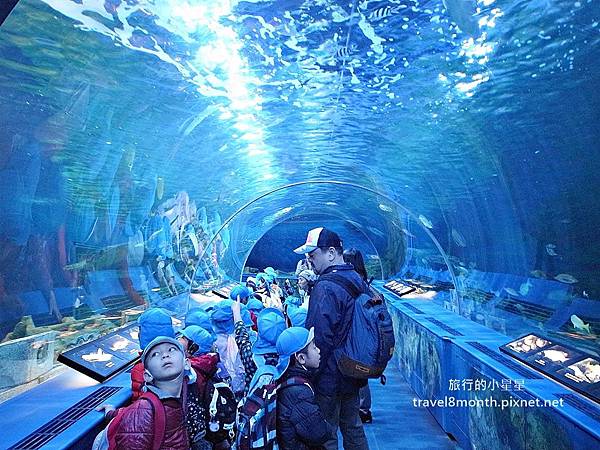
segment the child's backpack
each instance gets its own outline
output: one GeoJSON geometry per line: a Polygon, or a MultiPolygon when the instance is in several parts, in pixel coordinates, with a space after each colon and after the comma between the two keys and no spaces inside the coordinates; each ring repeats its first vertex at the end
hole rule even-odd
{"type": "Polygon", "coordinates": [[[319,281],[326,280],[333,282],[341,286],[355,299],[355,303],[350,328],[334,352],[339,371],[345,376],[358,379],[377,378],[381,377],[383,383],[385,379],[382,374],[393,354],[395,343],[392,321],[383,297],[371,289],[365,291],[343,276],[335,273],[330,273],[320,277],[319,281]]]}
{"type": "MultiPolygon", "coordinates": [[[[166,416],[164,406],[158,397],[153,393],[148,391],[143,394],[138,401],[146,400],[151,403],[154,415],[154,430],[152,450],[159,450],[164,440],[166,424],[166,416]]],[[[112,419],[107,428],[108,449],[113,450],[117,449],[116,436],[116,432],[123,417],[123,414],[126,408],[121,408],[114,419],[112,419]]]]}
{"type": "Polygon", "coordinates": [[[276,404],[277,384],[273,381],[277,371],[276,366],[265,365],[258,368],[252,379],[248,393],[240,403],[237,426],[236,447],[239,450],[261,449],[270,450],[276,448],[276,404]],[[258,383],[264,376],[267,383],[258,383]]]}
{"type": "Polygon", "coordinates": [[[214,374],[212,377],[206,380],[202,404],[203,404],[207,414],[206,433],[206,440],[214,443],[218,443],[225,440],[232,441],[235,435],[235,430],[237,410],[237,404],[234,393],[227,382],[214,374]]]}
{"type": "Polygon", "coordinates": [[[265,365],[260,367],[254,375],[248,395],[242,400],[238,417],[238,432],[236,438],[236,450],[274,450],[278,449],[276,432],[277,418],[277,391],[290,386],[301,384],[306,384],[310,387],[307,380],[300,377],[291,377],[279,385],[273,380],[277,372],[275,366],[265,365]],[[264,384],[259,381],[269,380],[269,375],[271,380],[264,384]]]}

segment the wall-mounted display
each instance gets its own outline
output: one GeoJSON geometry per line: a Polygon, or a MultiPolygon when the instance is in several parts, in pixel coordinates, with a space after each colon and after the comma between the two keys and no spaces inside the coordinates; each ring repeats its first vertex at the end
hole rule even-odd
{"type": "Polygon", "coordinates": [[[599,403],[600,403],[600,361],[578,349],[574,349],[566,345],[556,343],[547,338],[534,334],[529,334],[500,347],[501,351],[510,355],[548,376],[557,380],[599,403]]]}
{"type": "Polygon", "coordinates": [[[139,358],[140,350],[138,339],[138,324],[131,324],[125,327],[58,355],[58,361],[98,381],[102,382],[118,373],[139,358]]]}
{"type": "Polygon", "coordinates": [[[523,338],[508,344],[508,348],[518,353],[523,354],[529,354],[533,352],[541,349],[550,345],[550,341],[539,337],[535,335],[531,334],[523,338]]]}

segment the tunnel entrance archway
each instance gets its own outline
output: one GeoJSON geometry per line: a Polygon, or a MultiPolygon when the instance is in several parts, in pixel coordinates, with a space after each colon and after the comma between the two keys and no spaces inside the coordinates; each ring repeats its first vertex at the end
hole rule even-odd
{"type": "Polygon", "coordinates": [[[240,214],[259,201],[272,195],[281,192],[298,188],[304,186],[314,186],[323,185],[345,187],[372,194],[382,198],[388,201],[414,221],[432,242],[442,258],[451,278],[454,288],[452,295],[452,301],[460,311],[460,293],[459,284],[448,256],[439,242],[428,228],[424,226],[418,215],[395,199],[384,193],[368,187],[355,183],[343,181],[331,180],[322,180],[308,180],[287,184],[270,190],[262,194],[247,202],[239,208],[225,220],[210,239],[200,255],[199,262],[195,267],[193,279],[196,279],[197,272],[201,262],[206,256],[208,249],[211,248],[214,241],[240,214]]]}

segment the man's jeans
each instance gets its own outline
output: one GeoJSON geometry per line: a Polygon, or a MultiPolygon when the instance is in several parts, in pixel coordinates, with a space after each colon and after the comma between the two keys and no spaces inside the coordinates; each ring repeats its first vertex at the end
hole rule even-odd
{"type": "Polygon", "coordinates": [[[327,396],[317,395],[316,399],[327,421],[335,427],[336,433],[335,437],[326,442],[323,446],[328,450],[338,450],[337,430],[339,426],[342,436],[344,450],[367,450],[369,449],[362,423],[359,416],[359,396],[357,391],[355,394],[345,395],[327,396]]]}

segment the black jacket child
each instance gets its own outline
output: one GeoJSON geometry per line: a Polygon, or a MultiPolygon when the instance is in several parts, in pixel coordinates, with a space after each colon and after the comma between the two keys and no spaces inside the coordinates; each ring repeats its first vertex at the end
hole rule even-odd
{"type": "Polygon", "coordinates": [[[316,403],[313,389],[309,381],[310,375],[308,371],[298,366],[294,366],[289,368],[279,381],[281,385],[277,394],[277,438],[280,450],[316,450],[323,449],[322,445],[333,435],[333,428],[327,423],[322,412],[316,403]],[[287,386],[283,384],[292,377],[298,378],[297,382],[287,386]]]}

